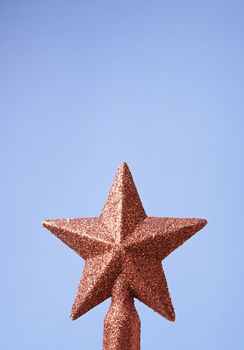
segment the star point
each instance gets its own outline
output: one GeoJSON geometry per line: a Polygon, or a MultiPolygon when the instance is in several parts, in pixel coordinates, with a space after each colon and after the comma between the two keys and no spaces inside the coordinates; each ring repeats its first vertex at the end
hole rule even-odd
{"type": "Polygon", "coordinates": [[[141,201],[136,187],[128,166],[125,162],[122,162],[119,167],[109,193],[108,198],[104,206],[100,217],[104,224],[114,237],[116,242],[120,242],[130,235],[138,224],[146,218],[146,214],[141,201]]]}

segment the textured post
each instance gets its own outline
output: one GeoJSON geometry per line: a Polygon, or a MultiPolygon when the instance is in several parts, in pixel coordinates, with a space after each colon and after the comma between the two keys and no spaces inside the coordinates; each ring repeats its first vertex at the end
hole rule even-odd
{"type": "Polygon", "coordinates": [[[128,284],[122,275],[117,279],[117,280],[113,288],[112,293],[112,302],[109,309],[104,322],[104,327],[103,350],[140,350],[140,320],[134,304],[133,296],[132,295],[128,284]]]}

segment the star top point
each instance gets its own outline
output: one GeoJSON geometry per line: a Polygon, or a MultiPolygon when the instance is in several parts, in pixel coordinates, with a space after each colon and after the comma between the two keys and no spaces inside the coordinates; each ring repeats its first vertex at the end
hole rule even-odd
{"type": "Polygon", "coordinates": [[[117,171],[106,202],[101,213],[100,218],[109,231],[113,235],[116,242],[121,242],[127,238],[133,231],[138,224],[146,218],[146,214],[144,209],[131,173],[128,166],[125,162],[122,162],[117,171]]]}

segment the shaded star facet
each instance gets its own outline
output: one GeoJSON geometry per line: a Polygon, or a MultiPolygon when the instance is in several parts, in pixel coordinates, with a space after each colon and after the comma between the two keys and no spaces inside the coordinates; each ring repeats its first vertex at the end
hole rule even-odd
{"type": "Polygon", "coordinates": [[[121,163],[100,216],[92,218],[44,220],[43,225],[67,245],[85,259],[85,265],[83,275],[81,279],[71,313],[71,318],[76,319],[112,295],[112,290],[119,277],[128,284],[133,296],[138,299],[169,320],[175,320],[175,315],[161,261],[198,231],[206,225],[207,221],[203,219],[189,218],[166,218],[148,217],[145,212],[129,169],[126,163],[121,163]]]}

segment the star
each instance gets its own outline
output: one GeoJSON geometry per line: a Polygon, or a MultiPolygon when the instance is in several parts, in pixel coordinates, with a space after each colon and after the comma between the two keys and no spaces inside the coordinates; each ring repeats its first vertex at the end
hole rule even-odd
{"type": "Polygon", "coordinates": [[[172,321],[176,319],[161,261],[207,224],[206,219],[190,218],[148,217],[145,212],[130,171],[127,164],[123,161],[118,169],[106,202],[99,217],[66,219],[45,219],[42,225],[46,228],[78,254],[85,260],[84,272],[79,284],[77,294],[72,307],[71,318],[76,319],[100,303],[112,296],[112,291],[118,279],[126,282],[133,296],[167,319],[172,321]]]}

